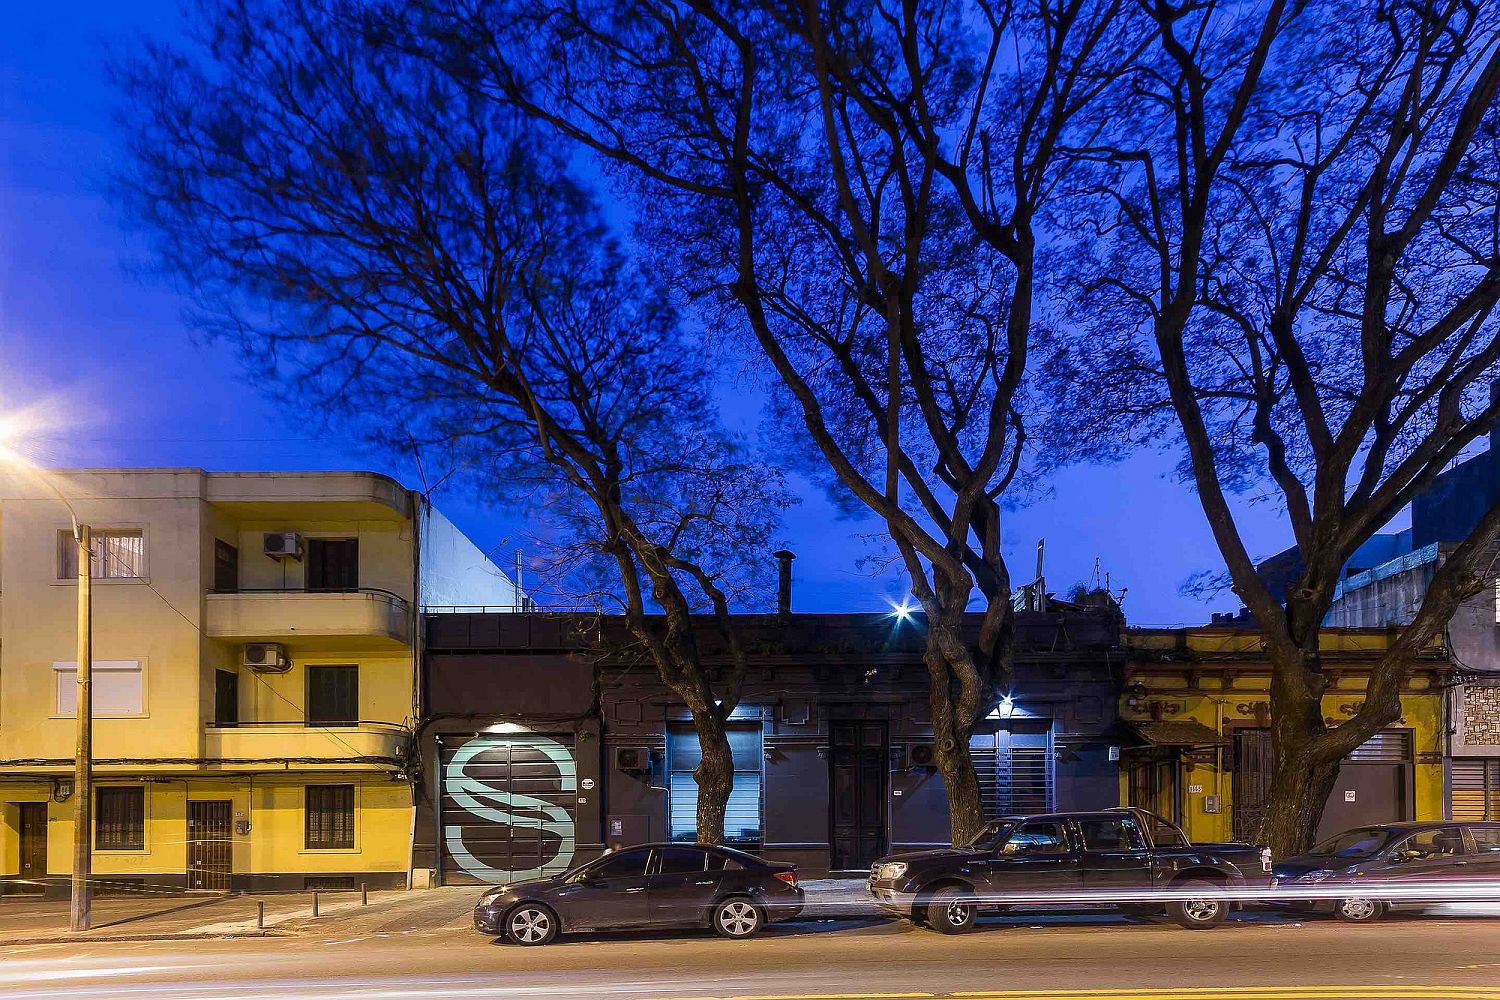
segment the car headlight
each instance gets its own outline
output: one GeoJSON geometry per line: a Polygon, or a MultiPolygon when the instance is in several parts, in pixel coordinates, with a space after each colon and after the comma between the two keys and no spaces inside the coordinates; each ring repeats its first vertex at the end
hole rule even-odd
{"type": "Polygon", "coordinates": [[[881,865],[877,875],[879,878],[892,880],[901,878],[908,870],[908,865],[905,863],[896,862],[881,865]]]}

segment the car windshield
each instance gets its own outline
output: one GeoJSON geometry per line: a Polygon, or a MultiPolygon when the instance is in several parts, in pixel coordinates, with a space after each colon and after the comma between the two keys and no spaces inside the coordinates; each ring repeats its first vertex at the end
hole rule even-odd
{"type": "Polygon", "coordinates": [[[1368,858],[1377,853],[1390,836],[1389,830],[1378,827],[1365,827],[1346,831],[1317,845],[1308,852],[1310,856],[1355,859],[1368,858]]]}
{"type": "Polygon", "coordinates": [[[997,847],[1005,835],[1015,823],[1011,820],[993,820],[986,823],[975,836],[963,846],[984,850],[992,850],[997,847]]]}

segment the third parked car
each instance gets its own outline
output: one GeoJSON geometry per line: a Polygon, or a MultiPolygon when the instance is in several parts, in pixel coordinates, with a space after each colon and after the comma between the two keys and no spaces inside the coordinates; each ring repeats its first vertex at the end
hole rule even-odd
{"type": "MultiPolygon", "coordinates": [[[[1287,901],[1294,908],[1331,911],[1341,919],[1353,922],[1374,922],[1395,906],[1421,906],[1456,898],[1453,883],[1494,883],[1495,892],[1479,894],[1489,899],[1500,899],[1500,823],[1409,822],[1361,827],[1345,831],[1300,855],[1277,863],[1273,869],[1273,884],[1279,888],[1307,887],[1320,893],[1317,899],[1287,901]]],[[[1462,898],[1475,898],[1467,892],[1462,898]]]]}

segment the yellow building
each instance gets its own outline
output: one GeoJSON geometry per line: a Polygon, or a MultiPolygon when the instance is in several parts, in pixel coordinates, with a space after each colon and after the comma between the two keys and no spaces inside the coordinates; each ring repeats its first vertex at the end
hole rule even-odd
{"type": "MultiPolygon", "coordinates": [[[[210,473],[195,469],[61,470],[52,480],[93,533],[94,876],[105,886],[176,889],[301,888],[406,885],[413,815],[411,732],[419,715],[419,608],[430,604],[515,606],[521,599],[514,585],[422,498],[387,477],[369,473],[210,473]]],[[[43,484],[11,477],[0,492],[0,881],[8,892],[64,890],[71,863],[76,689],[76,564],[68,509],[43,484]]]]}
{"type": "MultiPolygon", "coordinates": [[[[1121,747],[1122,802],[1149,808],[1180,823],[1192,839],[1202,842],[1254,839],[1270,781],[1272,758],[1269,724],[1269,667],[1258,632],[1252,629],[1215,625],[1180,629],[1130,629],[1125,633],[1126,665],[1119,713],[1135,744],[1121,747]]],[[[1324,811],[1319,837],[1365,823],[1444,818],[1443,682],[1450,665],[1440,644],[1433,644],[1415,664],[1401,694],[1402,718],[1347,757],[1324,811]]],[[[1330,725],[1350,718],[1362,703],[1370,665],[1383,653],[1393,634],[1386,629],[1325,629],[1321,637],[1323,662],[1330,683],[1322,703],[1330,725]]]]}

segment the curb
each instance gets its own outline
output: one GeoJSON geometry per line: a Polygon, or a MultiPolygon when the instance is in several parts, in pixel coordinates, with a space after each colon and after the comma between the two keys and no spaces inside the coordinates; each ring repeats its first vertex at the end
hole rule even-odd
{"type": "Polygon", "coordinates": [[[289,937],[293,935],[273,930],[252,930],[248,931],[230,931],[214,933],[196,932],[180,932],[101,935],[83,934],[66,934],[17,938],[8,940],[7,946],[33,945],[66,943],[71,944],[141,942],[246,938],[289,937]]]}

